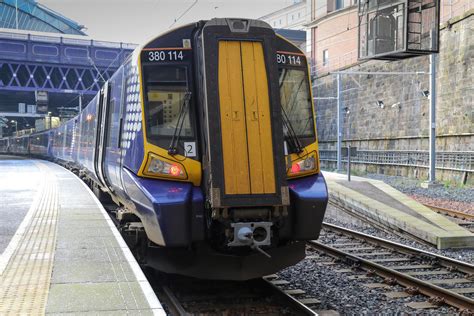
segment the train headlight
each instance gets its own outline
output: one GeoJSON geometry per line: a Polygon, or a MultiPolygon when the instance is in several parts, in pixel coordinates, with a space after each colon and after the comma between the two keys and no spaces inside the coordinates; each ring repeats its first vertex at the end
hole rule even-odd
{"type": "Polygon", "coordinates": [[[186,179],[187,175],[184,167],[179,162],[169,161],[164,158],[154,155],[150,154],[148,162],[145,168],[145,174],[152,176],[167,177],[181,179],[186,179]]]}
{"type": "Polygon", "coordinates": [[[316,158],[314,153],[313,153],[300,160],[293,161],[291,166],[288,171],[288,175],[291,176],[295,176],[304,174],[309,173],[315,170],[316,168],[316,158]]]}

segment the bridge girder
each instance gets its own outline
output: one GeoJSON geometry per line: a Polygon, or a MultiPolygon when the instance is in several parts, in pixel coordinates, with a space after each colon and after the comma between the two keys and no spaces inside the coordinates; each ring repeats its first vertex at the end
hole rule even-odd
{"type": "Polygon", "coordinates": [[[0,90],[23,91],[34,91],[39,90],[53,92],[59,92],[87,94],[95,94],[103,84],[105,79],[107,81],[116,69],[100,69],[92,67],[84,67],[78,66],[20,62],[16,61],[0,61],[0,90]]]}

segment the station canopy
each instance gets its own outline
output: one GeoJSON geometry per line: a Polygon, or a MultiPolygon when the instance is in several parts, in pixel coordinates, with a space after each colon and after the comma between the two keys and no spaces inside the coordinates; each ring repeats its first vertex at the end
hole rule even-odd
{"type": "Polygon", "coordinates": [[[42,5],[35,0],[0,0],[0,28],[27,30],[42,32],[48,32],[79,35],[87,35],[83,32],[84,26],[42,5]]]}
{"type": "Polygon", "coordinates": [[[394,60],[436,53],[439,51],[439,0],[360,0],[359,5],[359,59],[377,59],[394,60]]]}

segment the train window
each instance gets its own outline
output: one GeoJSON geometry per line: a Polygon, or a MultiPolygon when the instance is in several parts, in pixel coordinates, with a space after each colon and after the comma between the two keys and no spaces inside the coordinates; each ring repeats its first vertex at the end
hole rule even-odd
{"type": "MultiPolygon", "coordinates": [[[[288,119],[296,135],[297,136],[306,138],[315,137],[313,114],[310,90],[309,89],[309,80],[307,74],[304,70],[289,68],[279,68],[279,73],[280,95],[283,113],[288,119]]],[[[284,131],[286,137],[289,134],[286,127],[284,131]]]]}
{"type": "Polygon", "coordinates": [[[150,65],[145,67],[144,71],[145,93],[145,103],[147,135],[150,140],[162,138],[165,136],[171,137],[176,133],[177,129],[181,129],[181,137],[193,137],[193,130],[189,114],[190,110],[182,107],[185,106],[185,94],[189,91],[186,68],[181,66],[164,66],[150,65]],[[184,114],[184,122],[182,127],[178,126],[179,116],[184,114]]]}

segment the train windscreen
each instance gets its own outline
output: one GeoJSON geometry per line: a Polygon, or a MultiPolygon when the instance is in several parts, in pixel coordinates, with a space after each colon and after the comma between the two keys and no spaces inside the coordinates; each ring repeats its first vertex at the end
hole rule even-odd
{"type": "Polygon", "coordinates": [[[145,67],[144,71],[145,85],[144,97],[145,101],[145,112],[147,131],[147,137],[151,141],[173,136],[177,130],[180,130],[181,137],[193,137],[193,130],[189,114],[189,109],[186,108],[185,95],[189,91],[186,68],[178,66],[163,66],[151,65],[145,67]],[[183,119],[179,117],[184,115],[184,122],[181,128],[180,123],[183,119]]]}
{"type": "MultiPolygon", "coordinates": [[[[283,113],[281,114],[286,115],[296,136],[300,138],[314,138],[315,136],[311,96],[309,89],[308,78],[307,73],[303,70],[291,68],[279,68],[279,74],[280,96],[283,113]]],[[[286,138],[288,135],[288,128],[284,126],[284,132],[286,138]]]]}

